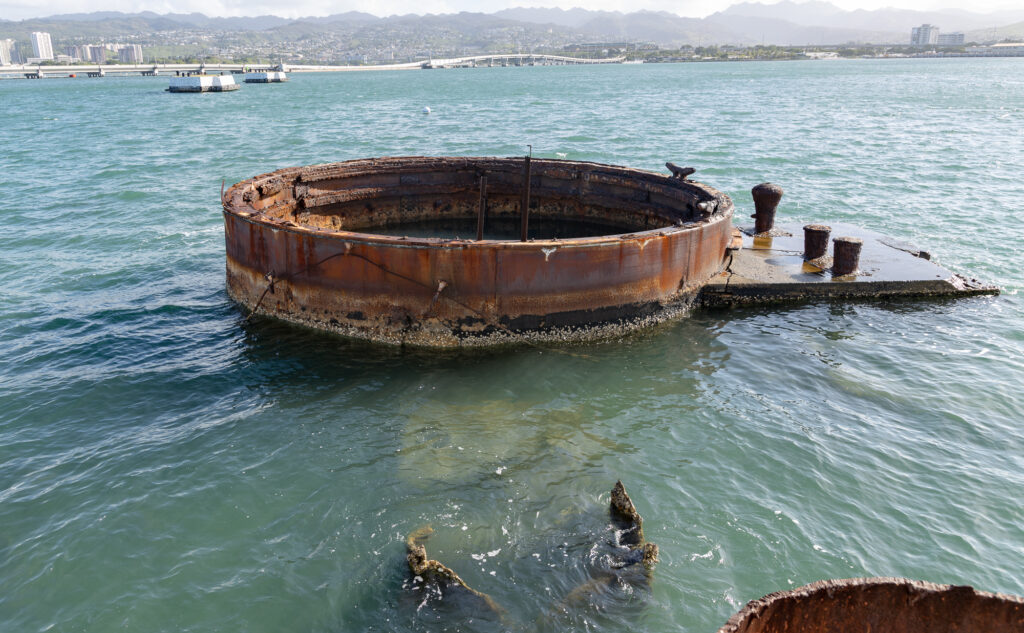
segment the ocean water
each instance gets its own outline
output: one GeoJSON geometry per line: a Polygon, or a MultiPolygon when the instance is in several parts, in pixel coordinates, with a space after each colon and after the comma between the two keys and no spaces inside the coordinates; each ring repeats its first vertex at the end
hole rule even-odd
{"type": "Polygon", "coordinates": [[[165,94],[166,77],[0,81],[0,631],[276,632],[399,631],[714,631],[749,599],[824,578],[893,575],[1024,595],[1024,274],[1019,249],[1024,237],[1024,59],[962,59],[564,67],[293,75],[286,85],[247,85],[233,94],[165,94]],[[530,143],[536,156],[561,156],[661,170],[666,159],[700,169],[695,177],[733,196],[739,221],[751,212],[750,187],[765,180],[784,187],[780,221],[854,222],[915,243],[952,270],[1001,285],[1002,296],[959,300],[840,303],[702,313],[631,336],[587,344],[446,352],[380,347],[246,316],[225,296],[220,187],[280,167],[384,155],[522,155],[530,143]],[[651,580],[576,597],[572,592],[606,567],[608,490],[621,477],[662,555],[651,580]],[[407,584],[404,536],[425,524],[435,529],[426,550],[505,608],[501,621],[451,601],[427,601],[407,584]]]}

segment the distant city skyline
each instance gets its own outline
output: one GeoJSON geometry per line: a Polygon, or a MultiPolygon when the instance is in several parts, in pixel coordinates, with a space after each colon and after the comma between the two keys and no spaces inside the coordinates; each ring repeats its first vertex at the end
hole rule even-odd
{"type": "MultiPolygon", "coordinates": [[[[21,20],[68,13],[86,13],[98,11],[119,11],[127,13],[150,11],[161,14],[198,12],[213,17],[228,17],[274,15],[290,19],[309,16],[323,16],[351,11],[360,11],[383,17],[397,14],[454,13],[465,11],[489,13],[516,7],[560,8],[568,9],[584,5],[580,0],[328,0],[293,0],[286,5],[274,0],[52,0],[43,5],[36,0],[0,0],[0,19],[21,20]]],[[[830,0],[831,4],[846,10],[892,8],[924,11],[953,9],[982,13],[1019,8],[1019,0],[884,0],[830,0]]],[[[704,17],[738,3],[743,0],[687,0],[683,3],[663,0],[588,0],[582,9],[629,12],[642,10],[665,11],[687,17],[704,17]]],[[[776,4],[770,0],[764,4],[776,4]]]]}

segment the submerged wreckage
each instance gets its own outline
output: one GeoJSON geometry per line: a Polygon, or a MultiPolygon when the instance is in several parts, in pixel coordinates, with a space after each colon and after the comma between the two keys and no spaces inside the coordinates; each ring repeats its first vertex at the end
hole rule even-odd
{"type": "MultiPolygon", "coordinates": [[[[591,580],[573,589],[560,607],[564,609],[603,589],[634,584],[649,584],[653,570],[658,560],[659,546],[645,541],[642,525],[643,520],[621,482],[617,481],[612,490],[609,508],[613,539],[605,544],[610,550],[609,567],[594,574],[591,580]]],[[[455,597],[477,613],[484,613],[500,621],[507,612],[490,596],[469,586],[455,571],[427,555],[425,542],[434,531],[430,526],[425,526],[411,532],[406,540],[406,560],[412,580],[404,586],[414,591],[422,591],[424,601],[435,599],[439,601],[455,597]]]]}
{"type": "Polygon", "coordinates": [[[806,248],[801,256],[792,228],[774,229],[774,214],[783,190],[767,183],[753,188],[757,219],[745,238],[733,225],[733,203],[727,195],[688,178],[695,169],[666,163],[671,175],[587,162],[523,158],[400,157],[361,160],[280,170],[240,182],[223,193],[229,296],[252,311],[324,330],[382,342],[434,346],[477,345],[522,340],[583,338],[613,334],[684,313],[696,305],[723,306],[800,299],[995,293],[998,289],[959,277],[918,256],[914,250],[844,226],[835,240],[835,257],[826,256],[830,227],[805,226],[806,248]]]}
{"type": "MultiPolygon", "coordinates": [[[[969,586],[943,585],[901,578],[878,577],[820,581],[791,590],[773,593],[752,601],[730,618],[716,633],[862,633],[866,631],[886,631],[892,633],[952,633],[968,631],[991,633],[1021,633],[1024,629],[1024,597],[978,591],[969,586]]],[[[607,591],[629,591],[628,587],[648,586],[659,555],[659,546],[645,541],[642,518],[619,480],[612,489],[609,510],[613,539],[605,544],[611,553],[608,567],[592,573],[592,578],[569,592],[552,613],[564,612],[586,603],[588,597],[607,591]]],[[[431,600],[460,603],[472,617],[484,617],[507,624],[507,613],[492,597],[468,586],[456,572],[439,562],[428,558],[424,542],[434,531],[428,526],[412,532],[406,540],[406,562],[413,579],[402,586],[418,593],[425,603],[431,600]]]]}

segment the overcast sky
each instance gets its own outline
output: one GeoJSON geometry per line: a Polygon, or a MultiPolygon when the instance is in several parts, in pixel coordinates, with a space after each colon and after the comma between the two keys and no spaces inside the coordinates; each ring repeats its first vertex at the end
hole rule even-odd
{"type": "MultiPolygon", "coordinates": [[[[269,14],[285,17],[320,16],[355,10],[382,16],[411,13],[449,13],[463,11],[491,12],[517,6],[554,7],[569,8],[580,5],[589,9],[619,11],[653,10],[666,11],[689,17],[702,17],[723,9],[739,0],[523,0],[321,0],[165,0],[0,0],[0,19],[19,20],[56,14],[101,11],[136,12],[146,10],[162,13],[182,13],[199,12],[209,16],[253,16],[269,14]]],[[[833,4],[846,9],[874,9],[889,6],[918,10],[953,8],[982,12],[1016,8],[1021,0],[833,0],[833,4]]]]}

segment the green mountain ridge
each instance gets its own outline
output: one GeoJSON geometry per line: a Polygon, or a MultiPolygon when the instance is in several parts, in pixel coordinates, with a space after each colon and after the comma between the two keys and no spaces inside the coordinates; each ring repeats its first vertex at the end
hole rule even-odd
{"type": "Polygon", "coordinates": [[[359,11],[292,19],[269,15],[250,17],[210,17],[200,13],[176,14],[101,12],[57,15],[20,21],[0,21],[0,38],[13,38],[23,51],[33,30],[51,33],[56,51],[68,45],[126,40],[146,46],[184,46],[210,51],[210,55],[237,55],[249,50],[272,48],[276,57],[302,57],[322,60],[368,58],[400,58],[474,51],[496,51],[553,49],[586,42],[646,42],[665,48],[686,45],[769,45],[908,44],[910,27],[924,22],[939,23],[943,31],[967,31],[969,41],[991,41],[1024,36],[1024,9],[986,15],[961,11],[927,12],[892,9],[846,11],[821,0],[801,3],[784,0],[774,5],[744,2],[704,18],[689,18],[666,12],[640,11],[626,13],[605,11],[522,8],[508,9],[489,14],[474,12],[380,17],[359,11]],[[290,52],[288,43],[303,44],[290,52]],[[974,25],[971,30],[958,24],[974,25]],[[1017,21],[1008,20],[1019,13],[1017,21]]]}

